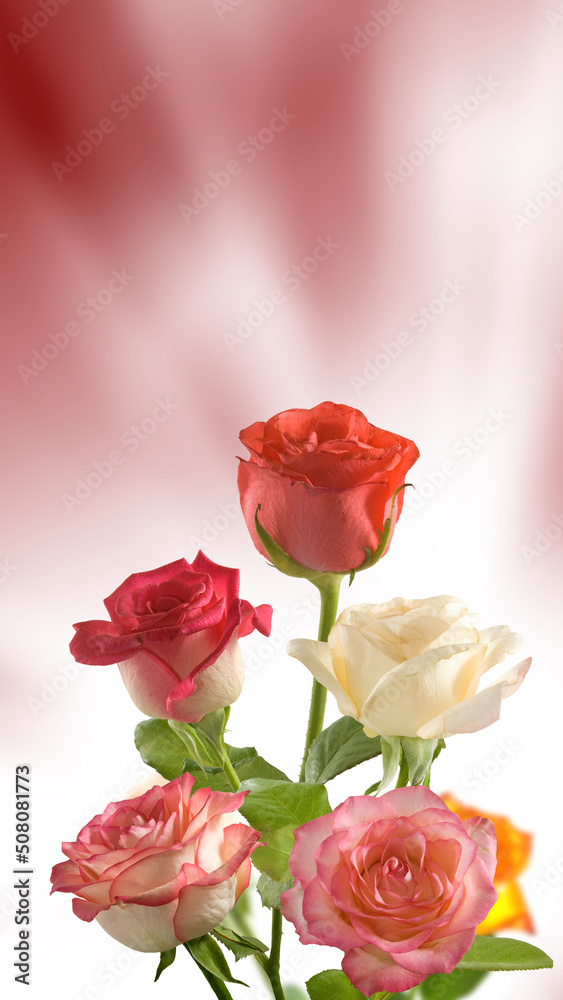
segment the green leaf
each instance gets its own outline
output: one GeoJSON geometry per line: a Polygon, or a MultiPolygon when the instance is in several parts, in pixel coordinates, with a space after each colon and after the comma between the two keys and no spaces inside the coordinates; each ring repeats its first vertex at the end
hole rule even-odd
{"type": "MultiPolygon", "coordinates": [[[[209,786],[212,790],[232,792],[232,788],[221,767],[217,749],[211,744],[211,737],[216,738],[225,714],[222,710],[207,716],[196,725],[178,724],[178,728],[172,728],[167,720],[149,719],[138,724],[135,730],[135,744],[144,762],[168,780],[171,780],[188,771],[195,779],[193,790],[209,786]]],[[[240,780],[258,777],[281,781],[288,781],[287,775],[258,755],[254,747],[235,748],[226,744],[226,751],[240,780]]]]}
{"type": "Polygon", "coordinates": [[[247,984],[233,978],[231,974],[227,961],[221,949],[216,941],[208,934],[184,943],[184,947],[186,948],[198,965],[202,967],[224,982],[235,983],[246,986],[247,984]]]}
{"type": "Polygon", "coordinates": [[[314,976],[307,981],[306,985],[310,1000],[366,1000],[365,995],[354,988],[345,973],[339,970],[327,970],[314,976]]]}
{"type": "Polygon", "coordinates": [[[302,988],[293,984],[288,985],[284,985],[285,1000],[307,1000],[306,994],[303,992],[302,988]]]}
{"type": "MultiPolygon", "coordinates": [[[[256,749],[252,747],[238,748],[226,745],[228,756],[241,782],[248,779],[261,777],[279,781],[290,781],[285,773],[269,763],[262,757],[258,755],[256,749]]],[[[203,771],[195,761],[187,759],[184,763],[184,769],[194,775],[195,779],[194,790],[203,787],[209,787],[213,790],[232,792],[232,787],[220,767],[206,767],[203,771]]]]}
{"type": "Polygon", "coordinates": [[[305,769],[305,781],[323,784],[340,774],[362,762],[381,754],[381,742],[379,737],[371,738],[365,735],[362,724],[350,716],[343,716],[323,731],[313,742],[308,753],[305,769]]]}
{"type": "Polygon", "coordinates": [[[186,754],[186,748],[184,743],[169,726],[167,720],[157,719],[149,719],[139,723],[135,730],[135,745],[139,752],[144,763],[153,768],[167,780],[172,780],[183,773],[186,754]]]}
{"type": "Polygon", "coordinates": [[[553,960],[537,947],[524,941],[508,938],[477,935],[471,947],[458,964],[457,969],[476,971],[514,971],[553,968],[553,960]]]}
{"type": "Polygon", "coordinates": [[[241,781],[246,781],[250,779],[263,778],[273,780],[280,782],[289,782],[289,779],[285,773],[273,765],[267,762],[263,757],[256,755],[256,756],[240,763],[240,765],[234,764],[237,775],[241,781]]]}
{"type": "Polygon", "coordinates": [[[288,866],[288,861],[294,842],[294,829],[313,819],[331,812],[326,789],[320,784],[283,782],[259,778],[253,778],[242,783],[241,790],[250,790],[251,794],[245,800],[239,811],[250,824],[259,831],[267,846],[258,848],[253,852],[252,860],[256,867],[276,881],[280,882],[289,880],[291,876],[288,866]]]}
{"type": "Polygon", "coordinates": [[[213,936],[233,953],[236,961],[248,956],[268,951],[268,947],[259,940],[253,937],[244,936],[228,927],[219,925],[210,932],[213,936]]]}
{"type": "Polygon", "coordinates": [[[293,887],[294,879],[292,878],[284,882],[278,882],[271,879],[267,874],[263,873],[259,877],[256,888],[262,900],[262,905],[271,909],[280,909],[281,903],[280,899],[281,893],[293,887]]]}
{"type": "Polygon", "coordinates": [[[381,780],[376,782],[370,786],[365,790],[364,795],[369,795],[375,793],[377,793],[381,784],[381,780]]]}
{"type": "Polygon", "coordinates": [[[475,990],[483,978],[488,974],[484,971],[472,971],[464,970],[458,966],[451,974],[442,974],[430,975],[419,987],[423,1000],[457,1000],[468,995],[475,990]]]}
{"type": "Polygon", "coordinates": [[[171,949],[160,953],[160,961],[156,973],[154,983],[158,980],[164,970],[170,966],[174,962],[176,955],[176,949],[175,947],[171,949]]]}

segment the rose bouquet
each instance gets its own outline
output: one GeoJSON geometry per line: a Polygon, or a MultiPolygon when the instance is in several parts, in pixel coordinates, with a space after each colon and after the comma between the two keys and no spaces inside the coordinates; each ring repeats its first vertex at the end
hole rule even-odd
{"type": "Polygon", "coordinates": [[[287,1000],[279,970],[283,919],[293,924],[303,945],[328,945],[343,951],[342,967],[317,974],[305,983],[310,1000],[369,998],[384,1000],[404,991],[441,987],[440,995],[465,996],[486,971],[549,968],[553,963],[541,950],[525,942],[491,936],[499,927],[532,925],[493,919],[500,868],[505,872],[503,892],[514,891],[518,863],[497,862],[496,819],[480,816],[430,789],[431,767],[450,735],[477,731],[497,721],[502,700],[517,691],[530,665],[529,658],[511,667],[493,683],[482,685],[483,674],[521,648],[522,640],[506,626],[479,630],[464,601],[447,595],[350,606],[337,615],[340,584],[376,564],[388,551],[401,510],[407,474],[419,455],[414,442],[371,425],[357,409],[327,402],[308,410],[289,410],[245,429],[240,436],[251,457],[239,461],[239,486],[242,511],[256,549],[284,574],[308,579],[320,592],[319,639],[292,639],[287,648],[314,676],[300,780],[295,782],[251,747],[237,748],[224,742],[229,711],[244,687],[244,658],[238,641],[255,629],[269,636],[272,610],[267,604],[254,608],[239,596],[239,573],[198,554],[192,565],[181,559],[152,571],[133,574],[104,601],[110,619],[77,623],[70,650],[81,664],[117,664],[133,702],[149,719],[138,724],[134,740],[143,760],[167,781],[130,800],[113,803],[83,827],[75,842],[62,844],[67,859],[52,869],[53,890],[73,893],[73,912],[86,923],[95,919],[108,934],[134,950],[161,953],[156,978],[175,960],[177,946],[184,946],[218,998],[231,999],[234,979],[224,951],[257,960],[276,1000],[287,1000]],[[380,778],[364,792],[331,807],[325,785],[333,778],[375,757],[381,760],[380,778]],[[250,883],[251,863],[260,873],[256,889],[272,916],[272,942],[264,945],[238,915],[237,900],[250,883]],[[326,692],[334,696],[342,718],[324,728],[326,692]]]}

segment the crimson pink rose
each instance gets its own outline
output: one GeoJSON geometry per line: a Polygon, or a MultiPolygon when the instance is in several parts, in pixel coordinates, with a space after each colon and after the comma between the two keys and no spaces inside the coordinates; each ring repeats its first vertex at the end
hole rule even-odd
{"type": "Polygon", "coordinates": [[[186,773],[163,786],[156,786],[134,799],[109,804],[103,813],[94,817],[80,832],[75,843],[63,843],[62,850],[69,860],[56,865],[52,872],[53,891],[74,893],[73,911],[81,919],[89,922],[95,918],[105,931],[121,943],[135,950],[146,952],[165,951],[207,933],[223,920],[249,882],[251,869],[250,856],[259,841],[260,834],[240,821],[237,812],[247,792],[232,794],[202,788],[191,794],[194,778],[186,773]]]}
{"type": "Polygon", "coordinates": [[[134,704],[146,715],[194,723],[210,712],[230,705],[240,695],[244,679],[244,665],[238,642],[239,637],[247,635],[255,628],[266,636],[270,633],[272,608],[268,605],[253,606],[238,597],[240,571],[216,565],[200,551],[192,564],[181,559],[154,570],[129,576],[104,602],[111,621],[89,621],[76,624],[70,649],[77,662],[89,664],[118,664],[123,679],[134,704]]]}
{"type": "MultiPolygon", "coordinates": [[[[248,530],[258,551],[266,555],[255,529],[255,515],[258,505],[260,523],[276,542],[293,560],[315,571],[347,572],[360,566],[366,557],[366,549],[377,549],[385,520],[391,515],[393,493],[404,484],[406,474],[419,456],[417,446],[408,439],[371,425],[361,410],[326,401],[311,409],[292,409],[277,414],[266,422],[257,422],[241,432],[240,439],[250,453],[250,460],[240,459],[238,479],[241,503],[248,530]]],[[[396,498],[389,542],[402,507],[403,491],[396,498]]]]}
{"type": "Polygon", "coordinates": [[[368,996],[379,991],[400,992],[411,988],[433,973],[450,973],[474,941],[477,925],[483,920],[498,897],[493,885],[496,862],[496,837],[492,821],[477,817],[462,822],[435,793],[423,786],[396,789],[376,798],[369,796],[350,797],[332,813],[298,827],[289,864],[296,886],[282,894],[282,914],[295,925],[302,943],[334,946],[346,952],[341,966],[354,986],[368,996]]]}

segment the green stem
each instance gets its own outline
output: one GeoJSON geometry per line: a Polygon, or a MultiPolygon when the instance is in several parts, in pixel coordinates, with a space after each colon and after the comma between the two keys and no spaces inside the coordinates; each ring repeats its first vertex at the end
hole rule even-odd
{"type": "Polygon", "coordinates": [[[240,787],[240,781],[232,764],[227,754],[226,750],[223,745],[223,759],[221,764],[223,771],[235,793],[240,787]]]}
{"type": "Polygon", "coordinates": [[[409,771],[408,764],[406,756],[402,753],[398,778],[396,788],[406,787],[408,784],[408,775],[409,771]]]}
{"type": "Polygon", "coordinates": [[[201,964],[197,963],[200,970],[208,982],[216,996],[221,1000],[233,1000],[232,996],[225,983],[202,966],[201,964]]]}
{"type": "MultiPolygon", "coordinates": [[[[311,700],[307,731],[299,781],[305,781],[305,766],[310,747],[315,738],[319,735],[323,728],[327,689],[314,678],[313,682],[311,700]]],[[[321,605],[318,635],[318,640],[326,642],[337,615],[339,594],[342,577],[335,574],[332,578],[331,584],[319,589],[321,598],[321,605]]]]}
{"type": "Polygon", "coordinates": [[[282,916],[280,911],[274,908],[272,911],[272,930],[270,954],[265,969],[270,980],[272,990],[275,1000],[285,1000],[284,992],[281,984],[279,967],[280,963],[281,942],[282,934],[282,916]]]}

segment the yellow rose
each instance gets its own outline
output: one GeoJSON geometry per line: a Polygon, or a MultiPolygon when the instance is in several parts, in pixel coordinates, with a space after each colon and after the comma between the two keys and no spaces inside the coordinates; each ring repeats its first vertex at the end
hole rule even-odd
{"type": "Polygon", "coordinates": [[[340,711],[359,720],[368,736],[402,736],[432,739],[481,730],[499,719],[501,701],[516,691],[527,673],[531,660],[527,659],[514,666],[493,683],[479,691],[479,683],[484,673],[521,647],[523,640],[506,625],[479,631],[474,627],[478,615],[470,614],[461,599],[443,595],[419,600],[406,600],[400,597],[381,605],[355,605],[343,610],[325,642],[297,638],[288,643],[288,653],[300,660],[335,697],[340,711]]]}

